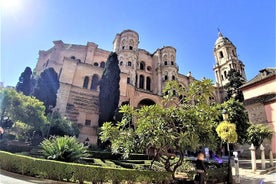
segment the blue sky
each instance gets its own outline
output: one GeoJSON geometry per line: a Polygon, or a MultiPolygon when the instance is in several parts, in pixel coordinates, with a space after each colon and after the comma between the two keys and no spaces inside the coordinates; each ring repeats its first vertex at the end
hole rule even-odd
{"type": "Polygon", "coordinates": [[[112,43],[116,34],[126,29],[131,29],[137,31],[140,37],[139,47],[153,53],[156,49],[166,46],[174,46],[177,50],[177,61],[180,73],[187,74],[190,70],[195,78],[200,79],[204,77],[215,80],[213,69],[214,61],[213,50],[219,28],[224,36],[228,37],[237,48],[239,59],[243,61],[248,81],[252,78],[264,67],[275,67],[275,0],[233,0],[229,1],[215,0],[172,0],[168,1],[156,0],[33,0],[0,0],[1,4],[1,73],[0,80],[6,86],[10,85],[15,86],[20,75],[27,66],[34,68],[37,62],[39,50],[47,50],[51,48],[54,40],[61,40],[66,43],[86,45],[88,41],[98,44],[100,48],[112,51],[112,43]],[[15,2],[7,8],[7,2],[15,2]]]}

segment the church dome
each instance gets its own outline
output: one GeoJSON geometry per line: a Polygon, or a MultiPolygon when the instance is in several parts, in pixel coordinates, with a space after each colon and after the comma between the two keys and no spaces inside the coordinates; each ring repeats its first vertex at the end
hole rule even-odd
{"type": "Polygon", "coordinates": [[[233,44],[228,38],[223,36],[221,32],[219,32],[218,35],[218,37],[215,43],[215,48],[218,48],[224,45],[229,44],[233,45],[233,44]]]}

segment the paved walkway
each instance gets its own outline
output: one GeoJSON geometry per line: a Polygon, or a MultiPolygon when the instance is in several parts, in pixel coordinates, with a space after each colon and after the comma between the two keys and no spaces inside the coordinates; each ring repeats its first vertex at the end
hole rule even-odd
{"type": "Polygon", "coordinates": [[[15,173],[10,172],[0,169],[0,184],[73,184],[71,183],[64,182],[58,181],[56,181],[44,179],[32,177],[22,175],[15,173]]]}
{"type": "MultiPolygon", "coordinates": [[[[267,163],[266,161],[266,169],[261,169],[261,160],[257,160],[257,169],[254,173],[252,170],[251,161],[249,160],[240,160],[240,170],[239,168],[240,182],[242,184],[276,184],[276,160],[274,160],[274,164],[271,168],[271,166],[268,161],[267,163]]],[[[235,171],[233,168],[233,181],[235,181],[235,171]]]]}

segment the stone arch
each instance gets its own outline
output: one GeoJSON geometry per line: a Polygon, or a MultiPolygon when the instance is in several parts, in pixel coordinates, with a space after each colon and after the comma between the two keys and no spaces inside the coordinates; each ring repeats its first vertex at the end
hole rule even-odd
{"type": "Polygon", "coordinates": [[[147,98],[143,99],[138,103],[137,107],[139,108],[143,106],[147,105],[147,106],[156,104],[156,102],[151,99],[147,98]]]}

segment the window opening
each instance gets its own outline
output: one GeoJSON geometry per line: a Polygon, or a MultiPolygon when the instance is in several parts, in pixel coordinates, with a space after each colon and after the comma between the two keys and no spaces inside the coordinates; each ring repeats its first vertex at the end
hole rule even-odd
{"type": "Polygon", "coordinates": [[[85,126],[91,126],[91,120],[85,120],[85,126]]]}
{"type": "Polygon", "coordinates": [[[140,62],[140,70],[144,70],[145,67],[145,63],[144,62],[140,62]]]}
{"type": "Polygon", "coordinates": [[[146,79],[146,89],[150,91],[151,89],[151,79],[152,78],[148,77],[146,79]]]}
{"type": "Polygon", "coordinates": [[[105,62],[103,60],[100,64],[101,69],[102,68],[105,68],[105,62]]]}
{"type": "Polygon", "coordinates": [[[144,76],[142,75],[140,75],[139,80],[139,88],[144,89],[144,76]]]}
{"type": "Polygon", "coordinates": [[[220,54],[220,58],[221,58],[225,57],[223,56],[223,52],[221,51],[218,53],[220,54]]]}
{"type": "Polygon", "coordinates": [[[95,74],[94,76],[93,74],[92,81],[90,89],[96,91],[97,89],[98,84],[99,80],[99,79],[98,75],[95,74]]]}
{"type": "Polygon", "coordinates": [[[85,76],[83,84],[83,88],[87,89],[88,88],[89,78],[88,76],[85,76]]]}

